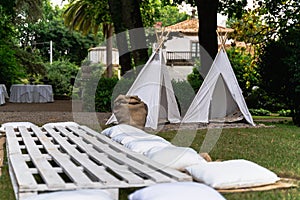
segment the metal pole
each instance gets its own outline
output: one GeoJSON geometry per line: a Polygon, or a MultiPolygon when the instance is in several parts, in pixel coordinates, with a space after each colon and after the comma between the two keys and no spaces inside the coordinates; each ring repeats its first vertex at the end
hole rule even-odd
{"type": "Polygon", "coordinates": [[[52,64],[52,59],[53,55],[52,50],[53,52],[52,43],[52,39],[50,42],[50,64],[52,64]]]}

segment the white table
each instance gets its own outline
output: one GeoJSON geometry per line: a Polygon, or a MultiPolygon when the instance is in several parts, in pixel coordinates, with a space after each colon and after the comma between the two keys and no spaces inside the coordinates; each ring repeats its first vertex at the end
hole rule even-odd
{"type": "Polygon", "coordinates": [[[0,105],[5,104],[5,98],[9,98],[6,88],[7,87],[3,84],[0,84],[0,105]]]}
{"type": "Polygon", "coordinates": [[[9,101],[15,103],[43,103],[52,102],[54,101],[53,97],[53,93],[52,86],[50,85],[29,85],[19,84],[15,84],[11,86],[10,91],[10,97],[9,101]]]}

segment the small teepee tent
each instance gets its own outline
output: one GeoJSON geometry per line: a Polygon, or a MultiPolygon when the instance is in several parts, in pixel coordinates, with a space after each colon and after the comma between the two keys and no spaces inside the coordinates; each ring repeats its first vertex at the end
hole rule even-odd
{"type": "Polygon", "coordinates": [[[199,123],[197,122],[208,123],[214,121],[225,122],[229,122],[238,121],[244,118],[246,121],[252,125],[255,125],[253,121],[252,117],[248,109],[237,80],[228,58],[224,47],[221,47],[210,69],[194,99],[184,117],[181,123],[199,123]]]}
{"type": "MultiPolygon", "coordinates": [[[[180,115],[178,107],[171,82],[165,63],[165,61],[161,50],[157,48],[157,50],[153,52],[148,61],[142,69],[138,75],[136,79],[127,93],[127,95],[135,95],[139,97],[143,102],[147,104],[148,108],[148,113],[146,121],[145,127],[149,127],[153,129],[157,129],[159,121],[174,123],[180,123],[180,115]]],[[[112,115],[106,124],[115,123],[117,122],[116,116],[112,115]]]]}

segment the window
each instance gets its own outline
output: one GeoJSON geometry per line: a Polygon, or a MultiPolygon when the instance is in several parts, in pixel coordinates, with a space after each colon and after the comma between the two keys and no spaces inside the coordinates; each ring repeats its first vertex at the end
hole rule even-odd
{"type": "Polygon", "coordinates": [[[193,61],[195,58],[199,58],[200,56],[200,49],[199,42],[197,41],[192,41],[191,45],[192,59],[193,61]]]}

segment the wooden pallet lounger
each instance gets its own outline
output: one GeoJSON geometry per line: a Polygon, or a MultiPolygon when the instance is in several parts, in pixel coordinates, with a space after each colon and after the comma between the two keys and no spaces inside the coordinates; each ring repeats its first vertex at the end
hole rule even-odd
{"type": "Polygon", "coordinates": [[[10,174],[12,181],[16,198],[20,200],[30,196],[45,192],[80,189],[104,189],[110,191],[115,199],[118,199],[118,188],[141,187],[163,182],[192,181],[191,177],[176,170],[166,168],[142,155],[131,151],[128,149],[93,130],[85,126],[76,127],[72,126],[65,127],[57,126],[53,128],[32,126],[31,128],[19,127],[15,129],[12,127],[6,127],[7,150],[10,174]]]}

